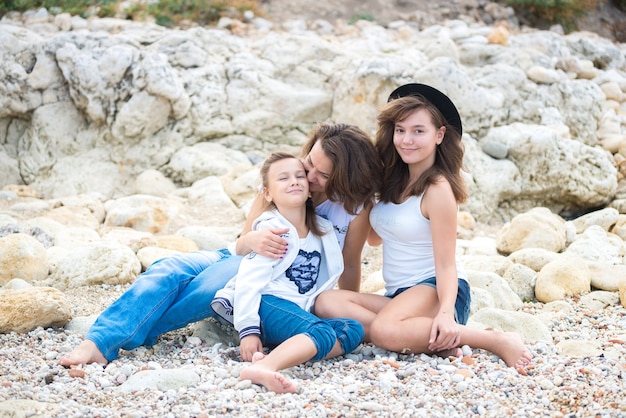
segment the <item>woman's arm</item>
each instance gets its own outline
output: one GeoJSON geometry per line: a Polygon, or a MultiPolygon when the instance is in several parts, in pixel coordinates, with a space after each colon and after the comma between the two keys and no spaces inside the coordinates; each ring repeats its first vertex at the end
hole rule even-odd
{"type": "Polygon", "coordinates": [[[251,231],[252,222],[265,210],[265,200],[259,192],[252,204],[241,234],[236,243],[236,251],[237,255],[245,255],[253,251],[258,254],[268,257],[277,259],[283,256],[287,247],[287,242],[278,235],[288,232],[288,228],[259,230],[255,231],[251,231]]]}
{"type": "Polygon", "coordinates": [[[360,290],[361,276],[361,263],[362,251],[371,229],[369,221],[371,206],[362,210],[350,223],[346,235],[342,252],[344,261],[344,270],[338,282],[339,289],[352,290],[357,292],[360,290]]]}

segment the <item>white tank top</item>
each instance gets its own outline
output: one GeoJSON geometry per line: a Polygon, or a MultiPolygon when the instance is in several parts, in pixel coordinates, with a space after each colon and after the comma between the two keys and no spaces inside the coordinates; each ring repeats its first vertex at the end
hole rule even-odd
{"type": "MultiPolygon", "coordinates": [[[[383,276],[385,281],[386,295],[391,295],[401,288],[413,286],[420,282],[432,277],[436,278],[430,221],[422,215],[420,206],[423,195],[413,196],[400,204],[388,203],[376,203],[370,214],[370,224],[383,241],[383,276]]],[[[465,280],[465,276],[457,260],[457,275],[465,280]]]]}

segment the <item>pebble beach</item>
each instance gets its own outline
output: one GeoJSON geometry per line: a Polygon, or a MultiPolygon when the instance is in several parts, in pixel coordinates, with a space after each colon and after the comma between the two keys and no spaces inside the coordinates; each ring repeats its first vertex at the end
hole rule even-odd
{"type": "MultiPolygon", "coordinates": [[[[156,345],[122,352],[119,358],[105,366],[94,364],[71,370],[58,365],[58,359],[81,342],[82,334],[63,329],[39,328],[24,334],[0,334],[0,417],[195,417],[232,416],[255,417],[464,417],[475,416],[498,417],[622,417],[626,416],[625,382],[626,378],[626,310],[618,304],[599,310],[586,309],[575,297],[562,302],[572,308],[548,313],[542,303],[525,303],[521,311],[542,317],[552,331],[553,341],[528,344],[534,359],[525,376],[510,368],[490,353],[464,346],[464,357],[443,359],[435,356],[396,354],[364,343],[352,354],[325,361],[310,362],[283,372],[299,386],[297,394],[274,394],[237,376],[246,364],[238,359],[238,348],[224,344],[209,345],[194,334],[193,325],[162,336],[156,345]],[[571,342],[578,347],[564,355],[560,347],[571,342]]],[[[126,289],[126,285],[92,286],[67,292],[77,317],[97,314],[126,289]]]]}
{"type": "MultiPolygon", "coordinates": [[[[24,272],[7,278],[34,286],[3,298],[6,318],[17,319],[0,333],[0,417],[495,417],[626,417],[626,310],[624,257],[626,250],[626,84],[623,48],[584,33],[569,37],[553,32],[502,31],[456,19],[448,22],[420,13],[409,24],[398,22],[383,29],[368,21],[352,25],[314,21],[315,36],[302,18],[273,33],[264,18],[254,24],[224,19],[216,30],[167,31],[122,20],[52,16],[43,12],[5,20],[0,31],[9,41],[0,44],[7,61],[0,65],[13,85],[2,108],[12,110],[0,119],[5,134],[0,140],[0,229],[16,240],[2,248],[3,255],[19,247],[20,258],[0,260],[2,274],[23,259],[24,272]],[[154,346],[125,351],[108,365],[90,364],[69,369],[59,365],[59,359],[79,345],[90,323],[128,288],[135,278],[129,258],[138,271],[170,251],[191,251],[232,241],[243,221],[246,194],[257,190],[248,176],[230,174],[232,161],[246,162],[237,174],[252,172],[251,161],[263,150],[296,145],[302,129],[327,105],[331,118],[372,122],[356,99],[384,89],[409,73],[428,82],[448,73],[451,87],[474,79],[484,80],[456,93],[467,97],[468,149],[478,190],[473,215],[493,220],[495,225],[460,228],[464,251],[482,284],[482,298],[472,298],[476,308],[511,306],[498,325],[530,329],[512,313],[523,312],[547,327],[546,338],[527,342],[534,359],[526,370],[516,371],[491,353],[463,345],[462,358],[398,354],[364,343],[351,353],[330,360],[311,362],[282,371],[299,388],[295,394],[276,394],[238,377],[245,366],[230,330],[209,319],[163,335],[154,346]],[[529,223],[517,228],[517,237],[530,231],[542,238],[563,237],[560,247],[526,258],[539,264],[562,255],[571,242],[570,276],[561,283],[566,288],[585,261],[592,265],[584,289],[541,303],[534,292],[537,271],[511,256],[508,260],[495,249],[498,223],[530,208],[528,201],[511,199],[523,186],[537,204],[582,202],[595,208],[606,195],[614,199],[612,209],[576,223],[534,212],[529,223]],[[69,324],[14,332],[27,321],[37,293],[58,285],[41,306],[60,301],[69,324]],[[276,116],[255,111],[273,107],[275,102],[298,113],[289,126],[276,128],[276,116]],[[301,86],[320,86],[308,93],[324,103],[300,110],[290,92],[301,86]],[[191,148],[212,134],[224,135],[222,149],[191,148]],[[40,64],[26,71],[26,59],[10,60],[14,48],[27,50],[40,64]],[[435,46],[413,51],[420,73],[406,56],[407,43],[435,46]],[[138,77],[103,87],[93,80],[116,80],[117,71],[138,77]],[[280,74],[276,97],[255,80],[273,80],[280,74]],[[357,89],[342,89],[357,69],[364,81],[357,89]],[[171,74],[176,83],[150,84],[165,77],[143,78],[142,74],[171,74]],[[286,142],[256,142],[259,129],[286,142]],[[87,97],[90,103],[112,105],[83,109],[74,96],[87,97]],[[206,173],[205,167],[221,166],[224,160],[230,173],[206,173]],[[495,268],[515,262],[506,281],[495,268]],[[564,54],[564,58],[533,51],[536,45],[564,54]],[[518,131],[536,132],[537,142],[525,141],[518,131]],[[129,199],[109,197],[123,184],[129,199]],[[594,109],[599,97],[606,99],[606,114],[594,109]],[[361,62],[344,51],[372,54],[361,62]],[[551,131],[534,130],[537,116],[551,131]],[[242,135],[232,135],[228,128],[233,119],[242,135]],[[177,186],[162,173],[143,169],[155,166],[177,181],[177,186]],[[96,190],[102,197],[86,193],[73,200],[72,193],[96,190]],[[591,104],[582,110],[574,98],[583,97],[591,104]],[[118,266],[103,280],[100,273],[112,264],[118,266]],[[151,103],[160,104],[150,116],[143,118],[151,103]],[[579,138],[597,138],[597,144],[581,144],[579,138]],[[99,114],[101,109],[105,127],[92,123],[99,114]],[[146,103],[155,88],[163,96],[146,103]],[[576,137],[560,138],[564,126],[576,137]],[[507,283],[532,293],[516,294],[507,283]],[[321,86],[320,79],[330,79],[336,86],[321,86]],[[537,145],[553,150],[539,156],[537,145]],[[222,114],[221,103],[235,103],[222,114]],[[530,65],[529,56],[547,66],[530,65]],[[20,183],[31,177],[33,188],[20,183]],[[90,45],[83,54],[76,45],[90,45]],[[115,56],[120,67],[107,63],[115,56]],[[252,110],[237,104],[255,103],[252,110]],[[133,91],[139,102],[127,100],[133,91]],[[495,139],[512,138],[509,145],[495,139]],[[232,225],[222,231],[213,225],[232,225]]],[[[363,283],[380,271],[381,253],[368,247],[363,260],[363,283]]],[[[449,5],[475,2],[438,2],[447,11],[449,5]]],[[[31,315],[42,323],[52,315],[31,315]]]]}

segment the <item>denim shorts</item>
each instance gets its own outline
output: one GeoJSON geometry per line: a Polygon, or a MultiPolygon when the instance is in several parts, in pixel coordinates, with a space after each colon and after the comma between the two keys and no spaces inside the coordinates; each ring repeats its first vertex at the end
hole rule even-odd
{"type": "MultiPolygon", "coordinates": [[[[465,279],[458,279],[458,288],[457,297],[455,303],[455,312],[454,312],[456,323],[466,325],[469,317],[471,300],[469,284],[465,279]]],[[[436,277],[431,277],[414,285],[414,286],[421,285],[426,285],[436,289],[436,277]]],[[[405,287],[397,290],[391,297],[392,298],[402,293],[412,287],[405,287]]]]}

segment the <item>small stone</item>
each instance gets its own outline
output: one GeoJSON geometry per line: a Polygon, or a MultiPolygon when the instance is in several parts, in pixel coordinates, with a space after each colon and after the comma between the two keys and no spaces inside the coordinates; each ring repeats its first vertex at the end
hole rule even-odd
{"type": "Polygon", "coordinates": [[[84,378],[85,376],[85,371],[81,369],[77,369],[75,368],[69,370],[69,375],[74,378],[84,378]]]}

